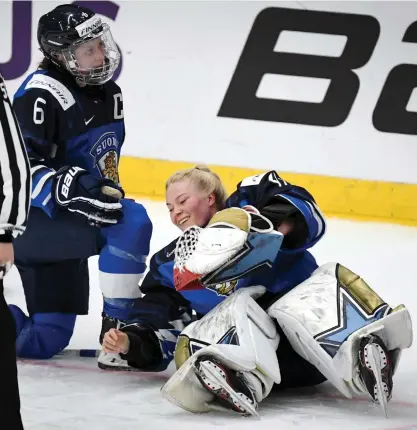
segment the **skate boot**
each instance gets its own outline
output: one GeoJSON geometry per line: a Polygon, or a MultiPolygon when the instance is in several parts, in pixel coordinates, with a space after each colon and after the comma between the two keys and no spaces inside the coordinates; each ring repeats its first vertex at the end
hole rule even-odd
{"type": "Polygon", "coordinates": [[[100,334],[99,339],[100,344],[102,344],[105,333],[109,331],[112,328],[119,329],[125,326],[126,324],[124,321],[114,318],[108,316],[104,313],[102,313],[102,326],[100,334]]]}
{"type": "Polygon", "coordinates": [[[388,351],[386,346],[379,336],[372,334],[362,338],[360,342],[359,351],[359,376],[363,386],[370,395],[373,401],[380,405],[387,418],[387,402],[391,399],[393,386],[393,375],[396,358],[397,357],[396,350],[388,351]]]}
{"type": "Polygon", "coordinates": [[[238,372],[229,369],[213,357],[207,356],[200,356],[195,364],[196,375],[203,387],[215,396],[214,403],[217,403],[224,408],[232,410],[243,415],[253,415],[258,416],[257,409],[258,404],[251,386],[250,380],[242,372],[238,372]]]}
{"type": "MultiPolygon", "coordinates": [[[[107,353],[101,350],[97,363],[99,368],[103,370],[121,370],[125,371],[128,370],[132,370],[132,367],[128,365],[127,361],[123,359],[120,354],[114,353],[107,353]]],[[[102,327],[99,339],[100,344],[102,344],[105,333],[112,328],[119,329],[126,325],[124,322],[115,318],[109,317],[103,313],[102,316],[102,327]]]]}

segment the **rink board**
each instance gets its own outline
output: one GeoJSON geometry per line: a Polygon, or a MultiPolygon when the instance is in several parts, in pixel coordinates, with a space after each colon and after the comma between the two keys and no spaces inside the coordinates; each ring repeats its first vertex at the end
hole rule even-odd
{"type": "MultiPolygon", "coordinates": [[[[363,221],[379,221],[404,225],[417,226],[417,185],[402,183],[343,178],[331,176],[295,173],[281,171],[277,165],[275,168],[286,181],[306,188],[315,198],[320,208],[326,216],[363,221]]],[[[129,194],[162,201],[165,197],[165,182],[170,175],[179,169],[190,168],[200,163],[177,162],[164,160],[130,157],[121,157],[120,171],[122,184],[129,194]]],[[[236,188],[237,183],[246,177],[265,172],[265,169],[255,169],[214,165],[208,166],[220,176],[228,192],[233,192],[236,188]]]]}

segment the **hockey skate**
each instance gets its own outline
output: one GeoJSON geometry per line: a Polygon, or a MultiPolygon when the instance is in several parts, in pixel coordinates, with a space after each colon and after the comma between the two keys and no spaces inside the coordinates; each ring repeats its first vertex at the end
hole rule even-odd
{"type": "Polygon", "coordinates": [[[387,402],[391,399],[393,386],[393,378],[394,364],[396,357],[396,350],[388,351],[386,346],[379,336],[371,334],[361,339],[359,347],[359,377],[362,384],[371,397],[374,402],[380,405],[387,418],[387,402]]]}
{"type": "MultiPolygon", "coordinates": [[[[97,361],[98,367],[103,370],[118,371],[125,371],[134,370],[119,354],[115,353],[108,353],[101,350],[97,361]]],[[[123,321],[113,318],[109,317],[103,313],[102,316],[102,327],[99,339],[100,344],[102,344],[105,333],[112,328],[119,329],[125,325],[123,321]]]]}
{"type": "Polygon", "coordinates": [[[250,386],[250,382],[243,372],[237,372],[229,369],[213,357],[207,356],[201,356],[195,363],[196,375],[201,384],[206,390],[215,395],[215,399],[212,403],[216,403],[223,408],[229,409],[243,415],[251,415],[258,416],[257,409],[258,405],[253,391],[250,386]]]}

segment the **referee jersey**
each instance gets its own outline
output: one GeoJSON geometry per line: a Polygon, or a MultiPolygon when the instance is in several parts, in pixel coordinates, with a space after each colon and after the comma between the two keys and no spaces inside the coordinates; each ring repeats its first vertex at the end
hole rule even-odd
{"type": "Polygon", "coordinates": [[[0,242],[10,241],[15,237],[24,232],[29,211],[31,190],[31,178],[29,162],[21,132],[9,98],[6,89],[3,78],[0,73],[0,242]]]}

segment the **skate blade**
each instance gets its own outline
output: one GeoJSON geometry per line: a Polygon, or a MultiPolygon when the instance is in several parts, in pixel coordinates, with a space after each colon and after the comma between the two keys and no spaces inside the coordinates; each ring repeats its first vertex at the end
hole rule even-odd
{"type": "Polygon", "coordinates": [[[98,367],[102,370],[117,372],[123,371],[132,372],[140,372],[141,370],[127,366],[119,366],[109,365],[102,363],[98,362],[98,367]]]}
{"type": "Polygon", "coordinates": [[[378,402],[386,418],[388,418],[387,409],[387,402],[388,404],[387,394],[384,388],[384,384],[382,380],[381,371],[382,370],[381,359],[379,349],[375,345],[371,343],[366,346],[367,354],[367,359],[369,363],[367,367],[373,372],[376,381],[377,395],[378,402]]]}
{"type": "Polygon", "coordinates": [[[261,419],[255,407],[249,402],[244,398],[239,396],[229,385],[220,373],[213,367],[203,361],[199,363],[200,369],[196,369],[199,373],[204,375],[207,379],[211,380],[216,387],[219,386],[223,389],[229,394],[233,401],[235,405],[236,405],[258,419],[261,419]]]}

